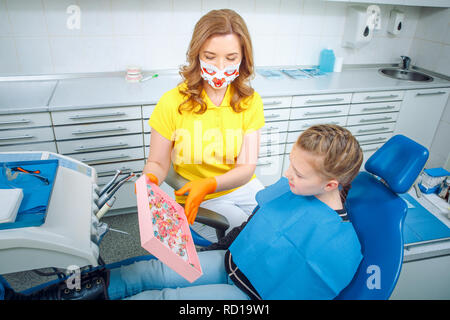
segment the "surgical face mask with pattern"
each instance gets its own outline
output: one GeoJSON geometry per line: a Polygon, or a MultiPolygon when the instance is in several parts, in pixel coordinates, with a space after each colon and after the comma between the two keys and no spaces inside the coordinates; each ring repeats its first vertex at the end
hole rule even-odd
{"type": "Polygon", "coordinates": [[[216,66],[208,64],[201,60],[200,59],[201,70],[201,74],[202,78],[208,82],[210,86],[216,89],[224,88],[230,84],[233,80],[239,76],[239,67],[241,62],[235,65],[226,66],[223,70],[219,70],[216,66]]]}

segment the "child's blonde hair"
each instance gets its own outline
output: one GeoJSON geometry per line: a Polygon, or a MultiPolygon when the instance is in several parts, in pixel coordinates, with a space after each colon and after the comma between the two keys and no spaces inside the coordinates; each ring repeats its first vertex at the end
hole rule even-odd
{"type": "Polygon", "coordinates": [[[363,153],[358,142],[349,130],[337,125],[325,124],[321,125],[315,125],[309,128],[301,134],[297,140],[296,145],[302,149],[320,157],[313,165],[319,174],[328,179],[336,179],[342,187],[341,192],[341,198],[344,203],[352,181],[359,172],[363,159],[363,153]]]}

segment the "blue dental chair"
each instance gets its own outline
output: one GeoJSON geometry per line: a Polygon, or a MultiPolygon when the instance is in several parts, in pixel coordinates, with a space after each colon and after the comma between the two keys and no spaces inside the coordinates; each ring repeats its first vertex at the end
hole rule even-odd
{"type": "MultiPolygon", "coordinates": [[[[350,283],[335,299],[340,300],[384,300],[389,298],[394,289],[401,271],[403,256],[403,225],[407,210],[407,205],[397,194],[405,193],[411,188],[424,167],[429,155],[428,150],[419,144],[402,135],[396,135],[388,141],[368,159],[365,165],[366,172],[361,172],[353,182],[346,203],[349,219],[353,224],[361,244],[363,258],[354,277],[350,283]]],[[[226,219],[214,212],[205,211],[202,215],[199,210],[198,221],[217,228],[219,238],[229,226],[226,219]]],[[[124,265],[130,264],[136,261],[154,259],[151,255],[132,258],[105,266],[109,269],[124,265]]],[[[173,172],[169,172],[169,184],[176,189],[185,182],[173,172]]],[[[199,245],[206,246],[210,242],[193,233],[194,242],[199,245]]],[[[59,280],[53,281],[27,290],[22,293],[31,293],[59,280]]],[[[3,285],[8,285],[0,275],[0,294],[3,285]]]]}
{"type": "Polygon", "coordinates": [[[396,135],[389,140],[367,160],[365,166],[366,172],[360,172],[354,181],[347,197],[346,205],[349,217],[356,231],[362,247],[363,259],[352,281],[335,299],[385,300],[389,298],[394,289],[401,271],[403,256],[403,225],[407,210],[407,204],[397,195],[407,192],[413,185],[424,167],[429,155],[428,150],[412,140],[402,135],[396,135]]]}

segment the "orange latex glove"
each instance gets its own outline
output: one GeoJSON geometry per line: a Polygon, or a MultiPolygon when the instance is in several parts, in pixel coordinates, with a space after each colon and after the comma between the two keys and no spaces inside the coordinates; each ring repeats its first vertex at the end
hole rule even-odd
{"type": "Polygon", "coordinates": [[[180,196],[184,195],[187,191],[189,193],[185,205],[185,213],[189,224],[193,224],[195,220],[198,210],[198,208],[206,195],[215,192],[217,185],[216,178],[212,177],[208,178],[196,180],[186,183],[183,187],[176,191],[175,190],[175,195],[180,196]]]}
{"type": "MultiPolygon", "coordinates": [[[[157,185],[158,185],[158,178],[154,175],[151,173],[147,173],[146,175],[149,180],[157,185]]],[[[136,195],[136,185],[135,183],[135,188],[134,192],[136,195]]]]}

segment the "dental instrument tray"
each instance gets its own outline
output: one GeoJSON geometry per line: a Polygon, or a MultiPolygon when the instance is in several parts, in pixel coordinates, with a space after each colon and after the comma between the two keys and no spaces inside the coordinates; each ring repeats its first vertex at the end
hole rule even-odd
{"type": "MultiPolygon", "coordinates": [[[[40,226],[45,222],[49,200],[51,195],[58,166],[58,160],[51,160],[22,161],[10,162],[0,162],[0,189],[21,189],[23,193],[23,197],[14,220],[2,223],[0,223],[0,230],[40,226]]],[[[1,203],[7,199],[0,199],[1,203]]]]}
{"type": "Polygon", "coordinates": [[[155,184],[149,181],[144,174],[136,182],[136,187],[139,227],[141,246],[191,283],[202,275],[202,270],[185,214],[183,208],[155,184]]]}

